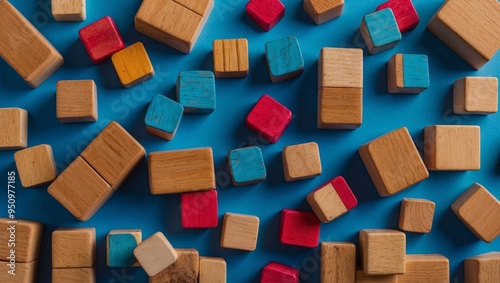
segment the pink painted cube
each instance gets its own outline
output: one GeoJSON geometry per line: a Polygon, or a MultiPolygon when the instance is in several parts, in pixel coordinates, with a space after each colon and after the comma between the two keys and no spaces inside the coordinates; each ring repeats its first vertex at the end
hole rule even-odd
{"type": "Polygon", "coordinates": [[[109,58],[115,53],[119,51],[125,47],[123,40],[119,32],[113,19],[107,16],[83,28],[79,32],[79,36],[93,63],[96,64],[100,63],[109,58]]]}
{"type": "Polygon", "coordinates": [[[246,11],[249,17],[255,21],[263,30],[268,31],[274,27],[285,15],[285,6],[278,0],[250,0],[246,6],[246,11]]]}
{"type": "Polygon", "coordinates": [[[185,228],[213,228],[218,226],[218,206],[217,191],[215,190],[189,193],[185,193],[181,195],[181,225],[185,228]]]}
{"type": "Polygon", "coordinates": [[[263,95],[251,110],[246,119],[246,126],[251,130],[257,133],[271,143],[277,142],[291,121],[292,117],[291,111],[268,95],[263,95]]]}
{"type": "Polygon", "coordinates": [[[283,209],[281,215],[281,221],[279,239],[283,244],[313,248],[317,246],[319,242],[320,228],[320,222],[316,215],[311,212],[283,209]]]}
{"type": "Polygon", "coordinates": [[[418,24],[420,19],[416,10],[411,0],[389,0],[389,1],[377,7],[377,11],[382,10],[387,8],[391,8],[393,12],[397,22],[399,28],[401,33],[409,31],[415,28],[418,24]]]}
{"type": "Polygon", "coordinates": [[[299,270],[276,262],[271,262],[263,268],[261,275],[260,283],[298,283],[300,274],[299,270]]]}

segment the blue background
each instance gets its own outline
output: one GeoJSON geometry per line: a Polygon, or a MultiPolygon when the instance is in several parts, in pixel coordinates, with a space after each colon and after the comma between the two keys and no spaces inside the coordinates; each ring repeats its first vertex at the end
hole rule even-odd
{"type": "MultiPolygon", "coordinates": [[[[46,224],[40,258],[39,282],[50,282],[51,270],[50,232],[59,227],[95,227],[97,231],[97,282],[146,282],[146,276],[142,268],[111,269],[105,266],[105,236],[111,229],[140,228],[145,238],[157,231],[162,231],[176,248],[197,248],[201,255],[225,257],[228,269],[228,282],[258,282],[261,267],[274,260],[299,268],[304,282],[319,282],[319,250],[282,245],[278,240],[279,214],[283,208],[311,210],[304,197],[322,183],[335,176],[344,176],[359,200],[359,206],[346,215],[328,224],[321,224],[321,241],[358,241],[358,230],[365,228],[397,228],[400,202],[403,197],[427,198],[437,203],[432,233],[425,235],[407,233],[407,253],[438,253],[450,258],[452,282],[463,282],[463,259],[474,255],[500,249],[500,238],[488,245],[475,237],[450,210],[451,203],[474,182],[481,183],[499,198],[499,164],[500,114],[485,116],[459,116],[452,113],[452,82],[466,75],[499,76],[499,54],[478,72],[467,64],[425,28],[430,18],[443,1],[414,1],[422,20],[416,29],[403,35],[403,41],[395,48],[377,55],[369,56],[358,30],[362,16],[375,10],[383,1],[351,0],[346,3],[343,16],[320,26],[315,25],[302,8],[302,0],[284,0],[287,9],[285,18],[269,32],[264,32],[245,15],[245,0],[217,0],[213,12],[192,53],[185,55],[134,31],[133,18],[141,2],[137,0],[87,1],[87,18],[85,22],[54,22],[50,12],[50,0],[29,1],[11,0],[13,4],[52,42],[65,58],[65,65],[37,89],[31,89],[4,61],[0,62],[0,107],[23,107],[29,111],[29,146],[45,143],[52,145],[60,172],[73,160],[110,120],[117,120],[140,141],[149,153],[154,151],[208,146],[213,147],[219,194],[219,213],[232,212],[256,215],[261,221],[257,251],[251,252],[224,249],[219,246],[221,224],[216,229],[198,230],[183,229],[180,224],[179,195],[152,196],[149,191],[147,161],[143,162],[111,199],[87,222],[79,222],[48,194],[45,187],[24,190],[17,181],[17,218],[38,220],[46,224]],[[407,126],[419,149],[423,149],[423,127],[434,124],[472,124],[481,126],[481,170],[473,172],[431,172],[429,179],[397,195],[386,198],[379,197],[357,152],[360,145],[394,129],[407,126]],[[165,141],[146,133],[144,118],[149,101],[157,93],[175,98],[175,82],[179,72],[189,70],[212,70],[212,43],[213,39],[246,37],[249,41],[250,75],[243,79],[220,79],[216,80],[217,96],[217,110],[209,115],[185,115],[173,141],[165,141]],[[324,47],[364,47],[364,121],[359,129],[351,131],[321,131],[316,128],[317,62],[320,50],[324,47]],[[152,79],[131,89],[122,88],[110,60],[98,65],[92,64],[78,36],[77,30],[107,15],[114,18],[127,46],[139,41],[144,43],[156,71],[152,79]],[[55,82],[63,79],[94,79],[98,87],[99,121],[91,124],[60,124],[55,115],[55,82]],[[431,87],[419,95],[387,94],[386,62],[396,52],[429,55],[431,87]],[[277,144],[265,144],[244,126],[245,116],[260,96],[266,92],[293,111],[293,121],[277,144]],[[304,56],[305,72],[299,78],[276,84],[270,82],[264,55],[264,43],[290,35],[297,36],[304,56]],[[284,146],[316,140],[320,147],[323,169],[321,177],[285,184],[282,170],[281,151],[284,146]],[[248,145],[259,145],[262,149],[268,172],[267,180],[257,185],[235,188],[231,185],[225,158],[229,150],[248,145]]],[[[6,187],[8,171],[16,170],[13,160],[13,151],[2,151],[0,155],[0,172],[6,187]]],[[[0,196],[0,216],[7,216],[7,198],[5,188],[0,196]]]]}

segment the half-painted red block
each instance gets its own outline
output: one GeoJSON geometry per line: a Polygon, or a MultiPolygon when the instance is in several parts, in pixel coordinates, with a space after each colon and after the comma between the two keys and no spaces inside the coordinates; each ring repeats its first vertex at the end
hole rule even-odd
{"type": "Polygon", "coordinates": [[[284,17],[285,13],[285,6],[278,0],[250,0],[246,6],[246,11],[249,17],[255,21],[263,30],[268,31],[272,28],[284,17]]]}
{"type": "Polygon", "coordinates": [[[246,126],[251,130],[255,132],[271,143],[277,142],[291,121],[292,117],[291,111],[268,95],[263,95],[258,101],[249,113],[246,119],[246,126]]]}
{"type": "Polygon", "coordinates": [[[283,209],[281,215],[281,223],[280,227],[279,240],[284,244],[313,248],[317,246],[319,242],[320,230],[320,222],[315,214],[311,212],[283,209]]]}
{"type": "Polygon", "coordinates": [[[261,275],[260,283],[299,283],[300,270],[281,264],[277,262],[271,262],[263,268],[261,275]]]}
{"type": "Polygon", "coordinates": [[[185,228],[213,228],[218,226],[218,204],[217,191],[215,190],[189,193],[185,193],[181,195],[181,225],[185,228]]]}
{"type": "Polygon", "coordinates": [[[119,51],[125,47],[123,40],[119,32],[113,19],[107,16],[83,28],[79,31],[79,35],[93,63],[96,64],[100,63],[109,58],[115,53],[119,51]]]}
{"type": "Polygon", "coordinates": [[[418,24],[420,19],[416,10],[411,0],[389,0],[389,1],[377,7],[377,11],[382,10],[387,8],[391,8],[393,12],[397,22],[399,28],[402,33],[409,31],[415,28],[418,24]]]}

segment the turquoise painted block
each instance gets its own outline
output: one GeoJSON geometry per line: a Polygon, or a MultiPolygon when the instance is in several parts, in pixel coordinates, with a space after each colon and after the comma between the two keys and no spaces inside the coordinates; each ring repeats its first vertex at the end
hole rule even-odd
{"type": "Polygon", "coordinates": [[[294,35],[284,38],[265,43],[265,53],[272,82],[278,82],[298,76],[302,74],[304,67],[304,62],[300,47],[297,38],[294,35]]]}
{"type": "Polygon", "coordinates": [[[183,113],[183,106],[180,104],[162,95],[157,94],[152,99],[146,114],[145,121],[147,128],[150,133],[154,134],[166,139],[170,140],[174,137],[177,130],[179,126],[183,113]]]}
{"type": "Polygon", "coordinates": [[[399,43],[402,38],[402,36],[398,26],[394,15],[391,9],[387,8],[367,15],[364,17],[364,21],[372,42],[375,52],[369,52],[372,53],[376,53],[391,48],[399,43]]]}
{"type": "Polygon", "coordinates": [[[428,57],[425,55],[403,54],[403,79],[405,88],[428,88],[430,84],[429,73],[428,57]]]}
{"type": "Polygon", "coordinates": [[[125,234],[110,234],[108,237],[108,263],[109,267],[123,267],[134,266],[137,261],[132,251],[138,246],[137,239],[131,234],[125,234]]]}
{"type": "Polygon", "coordinates": [[[186,71],[180,73],[177,80],[177,100],[184,108],[184,113],[210,113],[214,111],[216,107],[215,75],[210,71],[186,71]]]}
{"type": "Polygon", "coordinates": [[[247,185],[257,183],[265,180],[266,176],[266,170],[261,150],[259,147],[256,146],[246,147],[247,148],[236,149],[229,152],[228,159],[229,166],[232,179],[235,186],[247,185]]]}

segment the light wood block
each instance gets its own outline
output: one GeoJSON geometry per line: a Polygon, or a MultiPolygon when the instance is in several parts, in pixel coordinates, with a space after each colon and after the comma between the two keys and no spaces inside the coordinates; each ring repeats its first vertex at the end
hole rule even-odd
{"type": "Polygon", "coordinates": [[[255,216],[232,213],[225,213],[223,220],[222,231],[220,244],[222,247],[247,251],[252,251],[256,250],[259,228],[259,218],[255,216]]]}
{"type": "Polygon", "coordinates": [[[181,194],[181,204],[180,208],[181,212],[181,224],[183,228],[214,228],[218,226],[218,195],[216,190],[211,190],[207,191],[185,193],[181,194]]]}
{"type": "Polygon", "coordinates": [[[498,79],[495,77],[465,77],[455,81],[453,88],[453,112],[456,114],[481,114],[486,115],[496,113],[498,110],[498,79]]]}
{"type": "Polygon", "coordinates": [[[17,283],[37,283],[38,260],[36,260],[28,263],[24,263],[18,262],[15,263],[15,276],[8,272],[12,270],[8,263],[4,261],[0,261],[0,282],[17,283]]]}
{"type": "Polygon", "coordinates": [[[14,158],[21,182],[22,186],[26,188],[44,185],[54,180],[57,176],[57,170],[51,146],[44,144],[17,151],[14,155],[14,158]]]}
{"type": "Polygon", "coordinates": [[[320,222],[314,213],[306,211],[302,211],[286,209],[283,209],[281,213],[281,219],[279,237],[280,243],[291,245],[312,248],[317,246],[319,242],[320,230],[320,222]]]}
{"type": "Polygon", "coordinates": [[[226,283],[226,275],[227,271],[226,262],[223,258],[207,257],[200,257],[199,269],[199,283],[226,283]]]}
{"type": "Polygon", "coordinates": [[[324,47],[321,50],[318,62],[318,88],[320,89],[324,87],[339,88],[363,88],[363,50],[359,48],[335,48],[324,47]]]}
{"type": "Polygon", "coordinates": [[[368,275],[364,272],[362,268],[358,268],[356,271],[356,283],[398,283],[397,276],[398,275],[368,275]]]}
{"type": "Polygon", "coordinates": [[[72,268],[93,267],[96,260],[96,235],[95,228],[59,228],[52,232],[52,268],[72,268]]]}
{"type": "Polygon", "coordinates": [[[418,24],[420,20],[419,16],[411,0],[390,0],[385,3],[377,7],[377,11],[382,10],[387,8],[391,8],[393,12],[397,22],[400,32],[403,33],[411,30],[415,28],[418,24]]]}
{"type": "Polygon", "coordinates": [[[173,264],[177,260],[178,256],[177,252],[166,238],[163,233],[157,232],[145,240],[134,249],[134,255],[139,262],[142,267],[146,272],[150,276],[154,276],[158,274],[165,269],[173,264]]]}
{"type": "Polygon", "coordinates": [[[405,274],[406,235],[403,232],[385,229],[368,229],[366,230],[360,230],[359,235],[360,248],[362,257],[362,263],[364,272],[368,275],[390,275],[405,274]]]}
{"type": "Polygon", "coordinates": [[[213,40],[213,57],[214,73],[216,78],[242,78],[247,76],[249,71],[248,42],[246,38],[241,38],[237,39],[233,39],[213,40]]]}
{"type": "Polygon", "coordinates": [[[137,260],[133,254],[133,250],[142,242],[142,231],[137,229],[133,229],[131,230],[112,230],[108,233],[106,238],[107,264],[110,267],[117,267],[140,266],[137,260]]]}
{"type": "Polygon", "coordinates": [[[152,99],[148,108],[145,119],[146,130],[150,133],[164,139],[169,140],[173,139],[180,124],[184,110],[182,105],[162,95],[156,94],[152,99]]]}
{"type": "Polygon", "coordinates": [[[463,223],[478,237],[484,241],[489,243],[500,235],[500,222],[497,220],[500,219],[500,202],[485,188],[476,182],[468,189],[452,204],[451,208],[463,223]]]}
{"type": "Polygon", "coordinates": [[[0,1],[0,13],[2,16],[0,19],[0,57],[4,59],[30,86],[34,88],[40,85],[58,69],[62,66],[64,61],[62,56],[46,38],[8,1],[0,1]]]}
{"type": "Polygon", "coordinates": [[[344,4],[344,0],[303,0],[303,7],[306,12],[313,20],[317,25],[319,25],[339,17],[342,15],[344,4]]]}
{"type": "Polygon", "coordinates": [[[276,143],[279,139],[290,123],[292,118],[292,114],[290,110],[265,93],[257,102],[247,116],[245,122],[246,126],[266,140],[271,143],[276,143]]]}
{"type": "Polygon", "coordinates": [[[333,129],[337,130],[354,129],[358,128],[361,126],[363,119],[363,88],[343,88],[323,87],[318,92],[318,104],[317,127],[320,129],[333,129]]]}
{"type": "Polygon", "coordinates": [[[265,44],[265,53],[271,80],[274,84],[280,82],[300,76],[304,70],[304,62],[299,44],[297,39],[294,35],[280,39],[271,41],[265,44]]]}
{"type": "Polygon", "coordinates": [[[56,115],[60,122],[64,123],[93,122],[97,121],[98,117],[98,111],[97,88],[95,82],[92,80],[65,80],[63,81],[58,81],[56,88],[56,115]]]}
{"type": "Polygon", "coordinates": [[[121,50],[111,56],[112,61],[116,72],[124,88],[130,88],[139,84],[153,77],[155,72],[145,48],[141,42],[138,42],[121,50]]]}
{"type": "Polygon", "coordinates": [[[95,268],[60,268],[58,269],[52,269],[52,283],[66,283],[70,282],[87,283],[95,283],[96,281],[95,268]]]}
{"type": "Polygon", "coordinates": [[[273,283],[278,282],[297,283],[299,282],[300,272],[298,269],[276,262],[271,262],[262,269],[260,283],[273,283]]]}
{"type": "Polygon", "coordinates": [[[234,186],[240,186],[254,184],[264,181],[266,178],[266,169],[261,149],[257,146],[250,146],[248,147],[232,150],[228,154],[228,163],[232,181],[234,186]]]}
{"type": "Polygon", "coordinates": [[[306,198],[319,220],[325,223],[330,222],[351,210],[352,209],[357,206],[357,200],[352,191],[343,177],[337,177],[329,181],[310,193],[306,198]]]}
{"type": "Polygon", "coordinates": [[[407,254],[405,261],[405,271],[404,275],[398,275],[397,283],[422,283],[426,282],[433,283],[450,283],[450,277],[449,260],[445,256],[434,254],[407,254]]]}
{"type": "Polygon", "coordinates": [[[480,126],[469,126],[433,125],[424,128],[424,137],[426,145],[424,148],[424,158],[425,164],[429,170],[451,171],[480,170],[480,126]]]}
{"type": "Polygon", "coordinates": [[[476,69],[479,69],[490,60],[491,60],[500,47],[500,4],[495,0],[482,0],[478,1],[458,0],[446,1],[435,15],[431,19],[427,28],[461,57],[476,69]]]}
{"type": "Polygon", "coordinates": [[[404,231],[422,233],[427,233],[431,232],[434,215],[435,203],[431,201],[423,199],[416,199],[404,198],[401,203],[401,206],[399,220],[399,228],[404,231]]]}
{"type": "Polygon", "coordinates": [[[489,253],[483,254],[469,258],[464,261],[465,271],[465,283],[492,283],[500,277],[500,252],[491,252],[489,253]]]}
{"type": "MultiPolygon", "coordinates": [[[[10,237],[15,227],[15,255],[16,267],[18,263],[27,263],[35,261],[39,258],[39,254],[43,230],[43,224],[39,222],[17,219],[0,218],[0,229],[3,233],[0,233],[0,239],[4,244],[0,246],[0,258],[6,261],[10,261],[11,255],[10,251],[14,242],[10,241],[10,237]]],[[[0,280],[2,282],[9,282],[7,281],[0,280]]],[[[0,264],[3,268],[4,264],[0,264]]]]}
{"type": "Polygon", "coordinates": [[[268,31],[274,27],[285,15],[285,6],[278,0],[250,0],[246,6],[246,11],[247,15],[259,25],[264,31],[268,31]]]}
{"type": "Polygon", "coordinates": [[[171,265],[166,268],[156,275],[149,278],[149,283],[179,282],[194,283],[198,282],[199,268],[199,264],[200,262],[198,250],[194,249],[176,249],[177,254],[178,256],[176,261],[171,265]]]}
{"type": "Polygon", "coordinates": [[[318,144],[314,142],[310,142],[308,143],[300,144],[288,146],[283,149],[282,154],[284,173],[285,181],[289,182],[311,178],[321,175],[322,170],[320,154],[318,144]]]}
{"type": "Polygon", "coordinates": [[[355,282],[356,272],[356,247],[353,243],[341,242],[321,242],[321,283],[329,283],[333,282],[344,283],[351,283],[355,282]]]}
{"type": "Polygon", "coordinates": [[[0,108],[0,150],[22,149],[27,147],[28,131],[28,113],[26,110],[19,108],[0,108]]]}
{"type": "Polygon", "coordinates": [[[388,8],[366,15],[363,19],[359,28],[362,36],[368,48],[369,53],[373,55],[390,49],[396,46],[401,40],[402,36],[393,12],[391,8],[388,8]]]}
{"type": "Polygon", "coordinates": [[[84,21],[86,18],[86,0],[51,0],[51,4],[52,14],[56,21],[84,21]]]}
{"type": "Polygon", "coordinates": [[[417,94],[422,92],[428,88],[430,84],[428,59],[426,55],[410,54],[394,54],[388,62],[388,93],[412,93],[417,94]]]}
{"type": "Polygon", "coordinates": [[[106,16],[79,30],[79,36],[91,60],[94,64],[98,64],[110,58],[111,56],[126,47],[114,20],[110,16],[106,16]]]}
{"type": "Polygon", "coordinates": [[[184,108],[184,113],[210,113],[214,111],[216,107],[216,100],[215,77],[211,71],[185,71],[180,73],[178,77],[176,90],[177,100],[184,108]]]}
{"type": "Polygon", "coordinates": [[[407,129],[403,127],[382,136],[372,141],[367,143],[359,148],[360,155],[377,190],[382,197],[393,195],[429,177],[429,174],[419,153],[407,129]]]}

